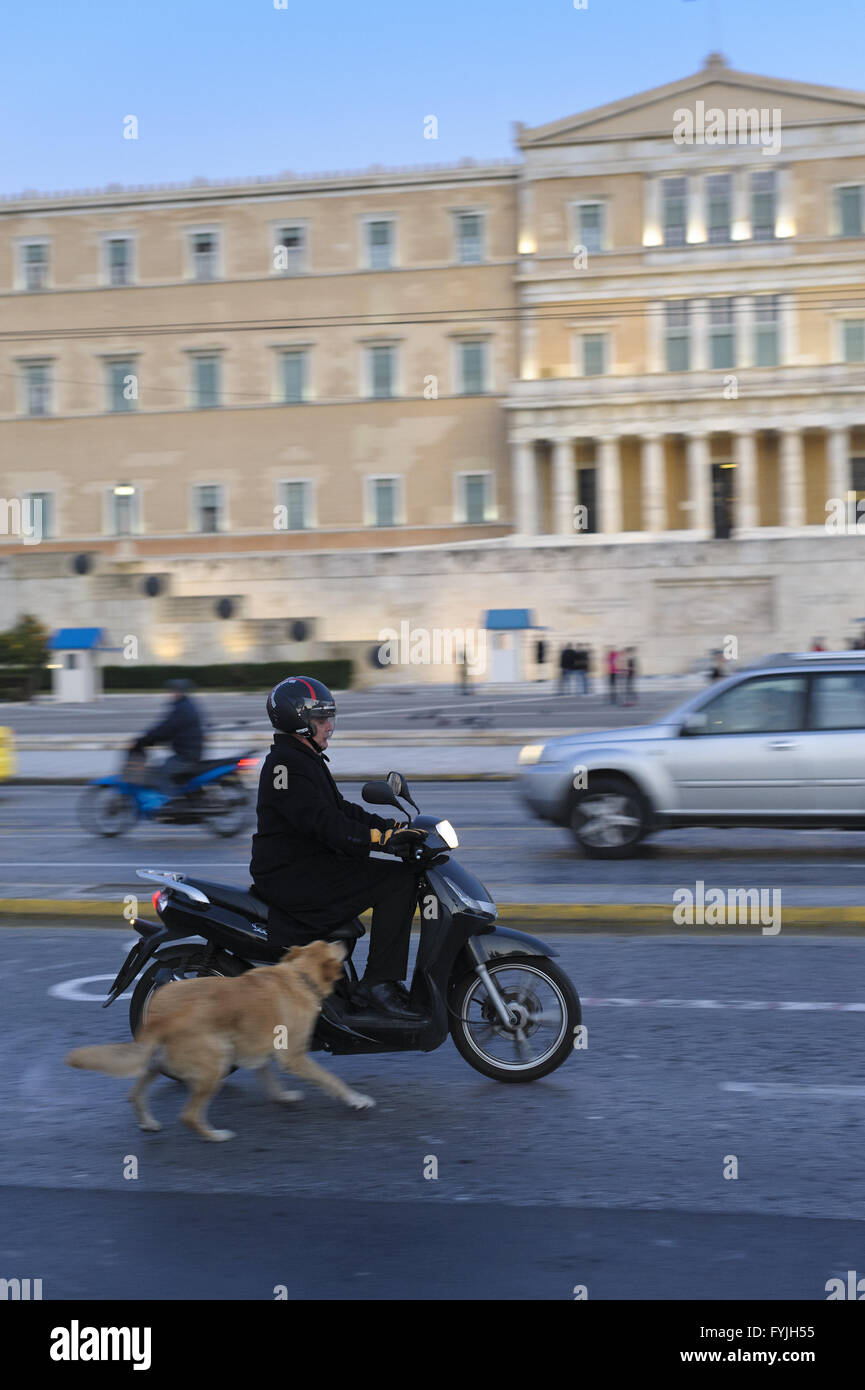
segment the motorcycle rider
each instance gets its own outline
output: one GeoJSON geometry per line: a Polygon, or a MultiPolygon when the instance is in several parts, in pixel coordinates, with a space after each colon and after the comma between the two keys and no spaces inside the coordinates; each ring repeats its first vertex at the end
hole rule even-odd
{"type": "Polygon", "coordinates": [[[410,1007],[404,981],[407,970],[411,924],[417,901],[417,875],[406,865],[370,859],[371,850],[400,854],[423,840],[422,832],[403,828],[401,822],[380,817],[341,796],[327,767],[326,749],[335,726],[336,703],[329,689],[315,678],[292,676],[280,682],[268,695],[267,712],[274,731],[273,744],[261,768],[257,808],[257,830],[253,837],[250,870],[256,895],[285,913],[303,930],[303,937],[293,936],[298,945],[322,937],[368,908],[373,907],[369,954],[365,974],[352,993],[352,1004],[404,1021],[424,1017],[410,1007]]]}
{"type": "Polygon", "coordinates": [[[168,744],[173,753],[154,770],[158,788],[171,797],[177,794],[178,784],[191,774],[196,764],[201,760],[204,743],[203,722],[198,705],[191,697],[190,692],[195,689],[194,683],[183,678],[167,681],[165,689],[171,692],[170,702],[161,719],[137,739],[128,749],[131,754],[139,753],[149,746],[157,744],[168,744]]]}

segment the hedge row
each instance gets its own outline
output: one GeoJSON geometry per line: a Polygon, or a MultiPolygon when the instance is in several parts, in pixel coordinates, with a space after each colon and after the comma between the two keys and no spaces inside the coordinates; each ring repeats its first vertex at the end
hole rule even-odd
{"type": "Polygon", "coordinates": [[[226,663],[211,665],[147,665],[131,662],[102,668],[104,691],[161,690],[168,680],[182,678],[192,680],[198,689],[253,690],[267,690],[290,674],[300,674],[318,679],[331,689],[347,690],[352,685],[353,663],[347,659],[333,660],[315,660],[302,663],[300,671],[290,662],[226,663]]]}

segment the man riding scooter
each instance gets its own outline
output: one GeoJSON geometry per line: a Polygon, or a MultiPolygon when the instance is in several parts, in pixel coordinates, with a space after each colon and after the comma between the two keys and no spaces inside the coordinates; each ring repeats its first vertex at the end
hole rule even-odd
{"type": "Polygon", "coordinates": [[[139,737],[129,748],[130,754],[142,753],[149,745],[164,744],[171,747],[173,753],[154,770],[157,788],[170,797],[177,795],[180,783],[188,778],[201,758],[204,744],[203,722],[198,706],[189,693],[195,688],[192,681],[177,678],[166,683],[165,689],[171,692],[170,703],[161,720],[139,737]]]}
{"type": "Polygon", "coordinates": [[[328,688],[314,678],[289,677],[278,684],[267,698],[267,712],[275,732],[272,746],[260,772],[257,831],[253,837],[250,870],[257,896],[288,915],[301,931],[292,938],[298,945],[322,937],[368,908],[373,907],[369,955],[365,973],[352,994],[353,1006],[401,1020],[414,1020],[423,1017],[410,1007],[404,981],[407,971],[411,924],[417,902],[417,874],[406,865],[369,859],[373,849],[400,855],[424,839],[422,833],[370,813],[341,796],[327,767],[326,749],[335,726],[337,704],[328,688]]]}

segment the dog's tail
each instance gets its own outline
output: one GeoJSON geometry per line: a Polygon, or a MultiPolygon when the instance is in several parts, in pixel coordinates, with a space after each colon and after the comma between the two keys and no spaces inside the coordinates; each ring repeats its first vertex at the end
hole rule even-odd
{"type": "Polygon", "coordinates": [[[159,1044],[157,1038],[151,1038],[146,1041],[89,1046],[75,1049],[66,1055],[65,1062],[72,1067],[94,1070],[118,1077],[133,1077],[142,1075],[148,1068],[151,1057],[159,1044]]]}

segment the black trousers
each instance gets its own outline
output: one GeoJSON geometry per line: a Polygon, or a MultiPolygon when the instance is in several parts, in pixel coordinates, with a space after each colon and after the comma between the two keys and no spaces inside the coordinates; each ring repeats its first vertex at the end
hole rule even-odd
{"type": "MultiPolygon", "coordinates": [[[[256,894],[290,919],[292,925],[286,933],[286,945],[301,944],[328,936],[333,929],[373,907],[368,962],[363,978],[368,985],[404,979],[407,972],[411,925],[417,903],[418,875],[402,863],[381,860],[355,861],[334,854],[305,862],[302,871],[279,871],[257,877],[254,885],[256,894]]],[[[273,924],[280,930],[278,915],[273,924]]]]}

